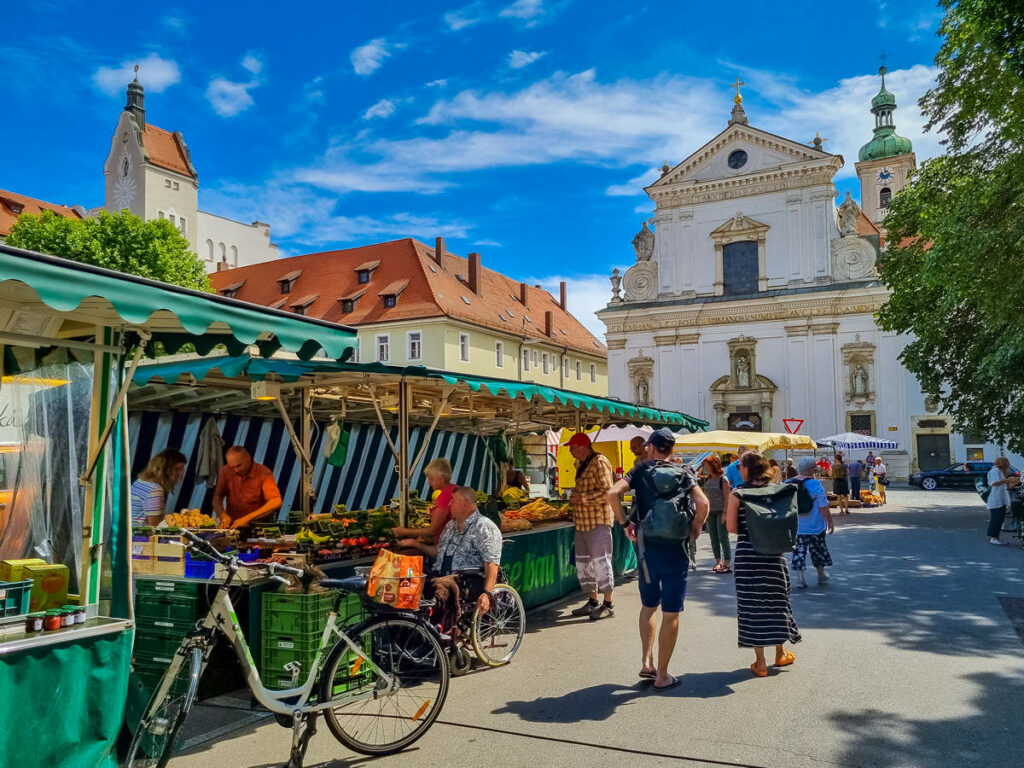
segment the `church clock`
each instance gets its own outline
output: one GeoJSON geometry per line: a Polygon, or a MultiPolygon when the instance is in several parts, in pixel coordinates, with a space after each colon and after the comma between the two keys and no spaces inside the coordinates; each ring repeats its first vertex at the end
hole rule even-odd
{"type": "Polygon", "coordinates": [[[893,178],[893,173],[891,169],[886,166],[877,172],[877,183],[880,185],[886,185],[892,182],[893,178]]]}
{"type": "Polygon", "coordinates": [[[128,155],[124,152],[118,162],[117,178],[113,186],[113,201],[116,209],[120,210],[131,207],[136,193],[136,180],[131,176],[132,164],[128,155]]]}

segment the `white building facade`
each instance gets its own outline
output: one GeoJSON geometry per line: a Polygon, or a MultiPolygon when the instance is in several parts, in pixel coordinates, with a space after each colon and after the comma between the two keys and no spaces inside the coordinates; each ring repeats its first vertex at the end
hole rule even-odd
{"type": "Polygon", "coordinates": [[[120,115],[104,167],[105,185],[105,209],[112,212],[127,210],[145,220],[166,219],[175,225],[188,240],[193,249],[204,261],[209,272],[267,261],[278,257],[278,247],[270,241],[270,225],[262,222],[242,223],[198,209],[198,175],[192,164],[188,148],[181,133],[166,131],[146,122],[143,88],[137,79],[128,86],[126,106],[120,115]]]}
{"type": "Polygon", "coordinates": [[[680,410],[710,421],[713,428],[784,432],[783,419],[803,419],[802,433],[816,438],[850,430],[898,441],[900,449],[883,456],[893,478],[970,459],[992,461],[1000,448],[953,432],[951,418],[940,413],[897,359],[907,340],[879,329],[873,316],[887,300],[887,291],[877,278],[876,263],[883,235],[878,227],[890,199],[904,185],[915,160],[908,141],[894,134],[895,98],[886,91],[883,87],[871,106],[876,118],[875,138],[861,150],[858,171],[869,216],[848,196],[837,209],[834,177],[844,163],[842,156],[825,152],[817,139],[811,147],[750,126],[738,96],[727,128],[673,169],[665,165],[661,178],[645,190],[656,205],[652,233],[646,222],[634,241],[637,261],[621,278],[614,272],[612,301],[598,314],[607,327],[610,394],[627,400],[680,410]]]}

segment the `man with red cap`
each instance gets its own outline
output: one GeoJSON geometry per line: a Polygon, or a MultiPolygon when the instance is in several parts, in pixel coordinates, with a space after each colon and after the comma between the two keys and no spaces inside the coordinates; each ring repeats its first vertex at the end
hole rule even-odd
{"type": "Polygon", "coordinates": [[[575,525],[575,559],[578,577],[583,592],[588,595],[588,601],[570,612],[575,616],[589,616],[591,621],[614,616],[612,598],[614,579],[612,564],[612,536],[613,512],[606,496],[614,481],[613,470],[608,459],[593,450],[590,439],[586,434],[580,433],[573,436],[566,444],[577,463],[576,484],[571,496],[571,503],[575,525]],[[598,601],[598,593],[603,594],[603,603],[598,601]]]}

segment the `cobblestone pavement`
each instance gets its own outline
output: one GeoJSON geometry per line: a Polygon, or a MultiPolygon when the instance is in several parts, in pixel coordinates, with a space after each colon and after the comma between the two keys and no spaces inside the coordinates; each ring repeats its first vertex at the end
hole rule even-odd
{"type": "MultiPolygon", "coordinates": [[[[569,617],[570,601],[531,614],[524,646],[510,667],[476,672],[455,680],[438,724],[410,752],[376,761],[386,766],[629,766],[634,765],[900,768],[1021,768],[1024,748],[1018,739],[1024,719],[1024,645],[1013,624],[1024,633],[1024,551],[1016,547],[993,547],[983,535],[988,515],[974,492],[892,490],[888,506],[843,516],[829,542],[835,564],[829,584],[794,592],[791,600],[805,640],[794,648],[798,662],[763,679],[753,679],[747,668],[753,654],[736,646],[735,598],[730,576],[715,576],[706,537],[700,540],[699,572],[692,574],[672,671],[682,679],[682,686],[661,695],[637,681],[639,654],[636,627],[639,605],[636,583],[628,580],[616,590],[616,617],[595,623],[569,617]]],[[[284,763],[290,734],[265,717],[189,750],[171,761],[172,768],[273,766],[284,763]]],[[[309,747],[307,766],[339,768],[368,762],[348,752],[322,728],[309,747]]],[[[199,723],[215,720],[208,710],[199,723]]]]}

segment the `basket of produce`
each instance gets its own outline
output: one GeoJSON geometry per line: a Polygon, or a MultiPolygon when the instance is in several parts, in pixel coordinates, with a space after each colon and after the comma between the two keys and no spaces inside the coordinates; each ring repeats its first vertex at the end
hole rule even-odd
{"type": "Polygon", "coordinates": [[[518,511],[520,517],[532,522],[538,522],[551,521],[565,519],[568,515],[567,505],[557,506],[550,504],[542,499],[538,499],[520,507],[518,511]]]}
{"type": "Polygon", "coordinates": [[[188,528],[208,528],[212,529],[217,528],[218,522],[215,518],[204,514],[197,508],[191,509],[184,508],[178,513],[171,513],[166,516],[164,521],[167,527],[188,528]]]}

